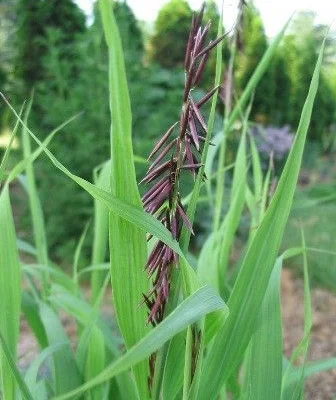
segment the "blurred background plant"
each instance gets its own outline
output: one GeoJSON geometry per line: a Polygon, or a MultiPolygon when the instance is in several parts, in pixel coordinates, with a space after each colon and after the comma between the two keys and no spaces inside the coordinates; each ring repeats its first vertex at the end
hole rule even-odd
{"type": "MultiPolygon", "coordinates": [[[[0,87],[15,105],[21,105],[23,92],[27,98],[34,89],[34,101],[29,124],[42,137],[73,115],[80,114],[49,147],[65,165],[71,164],[74,172],[87,179],[92,179],[92,170],[108,158],[108,142],[109,110],[106,101],[108,90],[106,78],[107,70],[107,57],[102,28],[96,4],[89,21],[74,0],[45,1],[41,0],[1,0],[0,5],[0,53],[2,61],[0,68],[0,87]]],[[[169,0],[160,10],[153,24],[137,20],[127,1],[115,1],[114,8],[123,43],[133,114],[133,129],[135,153],[139,158],[137,173],[143,175],[145,164],[143,158],[148,154],[154,139],[177,116],[184,77],[182,68],[184,49],[193,10],[186,0],[169,0]]],[[[313,12],[299,12],[294,18],[283,41],[255,93],[250,117],[252,130],[267,169],[270,153],[273,152],[277,176],[291,144],[291,132],[295,132],[321,40],[327,27],[317,23],[313,12]]],[[[92,212],[92,202],[89,196],[60,174],[41,157],[36,168],[40,196],[46,216],[46,228],[52,256],[66,264],[71,261],[74,247],[92,212]]],[[[314,184],[312,168],[323,161],[326,166],[334,161],[336,124],[336,41],[335,34],[330,34],[326,46],[326,53],[310,129],[305,157],[304,184],[314,184]]],[[[238,98],[270,42],[265,32],[264,22],[253,1],[245,7],[239,32],[237,54],[234,68],[233,97],[238,98]]],[[[8,132],[13,122],[6,107],[0,104],[0,148],[7,144],[8,132]]],[[[215,1],[208,0],[205,11],[205,21],[213,20],[209,37],[215,37],[220,12],[215,1]]],[[[216,59],[212,55],[202,83],[204,91],[211,88],[216,59]]],[[[206,233],[211,210],[204,206],[196,225],[206,233]]],[[[222,57],[224,74],[230,57],[230,32],[224,43],[222,57]]],[[[239,137],[229,141],[227,163],[231,162],[239,137]]],[[[25,213],[18,220],[22,234],[29,236],[25,213]]],[[[221,129],[222,107],[218,107],[215,131],[221,129]]],[[[330,173],[323,177],[327,186],[330,173]]],[[[23,205],[19,195],[16,203],[23,205]]],[[[194,242],[195,252],[199,246],[194,242]]]]}
{"type": "Polygon", "coordinates": [[[255,141],[261,156],[263,157],[264,163],[264,169],[267,170],[270,158],[272,157],[272,160],[279,163],[284,160],[290,149],[292,145],[294,137],[294,134],[290,132],[289,126],[285,126],[281,128],[277,127],[269,126],[262,127],[264,126],[257,124],[252,126],[250,132],[253,137],[255,141]]]}

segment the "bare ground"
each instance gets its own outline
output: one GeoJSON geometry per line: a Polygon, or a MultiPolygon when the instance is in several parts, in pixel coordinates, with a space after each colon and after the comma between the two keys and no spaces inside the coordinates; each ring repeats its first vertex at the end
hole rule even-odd
{"type": "MultiPolygon", "coordinates": [[[[336,296],[323,289],[317,288],[312,290],[313,316],[313,323],[309,355],[309,360],[318,360],[336,356],[336,296]]],[[[298,343],[302,336],[303,328],[303,283],[301,279],[293,278],[291,271],[284,269],[282,279],[282,303],[284,319],[284,348],[286,356],[289,357],[293,349],[298,343]]],[[[323,372],[315,376],[308,379],[306,385],[305,399],[310,400],[332,400],[336,395],[336,368],[327,372],[323,372]]]]}

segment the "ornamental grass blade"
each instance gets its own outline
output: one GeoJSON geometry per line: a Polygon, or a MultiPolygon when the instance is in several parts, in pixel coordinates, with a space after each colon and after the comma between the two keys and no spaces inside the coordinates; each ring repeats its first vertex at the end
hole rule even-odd
{"type": "Polygon", "coordinates": [[[5,356],[4,351],[8,351],[12,359],[16,362],[16,351],[19,334],[19,322],[21,302],[20,269],[16,240],[15,230],[10,201],[8,185],[6,183],[0,195],[0,332],[6,347],[0,354],[0,391],[4,399],[15,399],[15,382],[12,376],[11,367],[8,362],[8,357],[5,356]]]}
{"type": "Polygon", "coordinates": [[[105,342],[107,347],[111,353],[115,356],[120,354],[118,347],[120,345],[120,341],[113,335],[109,326],[104,319],[100,317],[97,310],[93,308],[90,304],[79,298],[75,296],[70,293],[63,292],[59,292],[52,295],[50,299],[54,307],[65,310],[68,314],[75,318],[83,327],[88,325],[97,326],[102,332],[105,338],[105,342]]]}
{"type": "Polygon", "coordinates": [[[26,127],[27,131],[39,146],[39,147],[36,151],[44,152],[53,164],[57,168],[86,191],[94,198],[100,201],[111,211],[119,217],[131,223],[140,229],[151,234],[171,248],[174,252],[178,254],[184,262],[184,266],[187,266],[186,270],[189,275],[195,275],[193,270],[176,240],[173,239],[170,231],[161,223],[151,215],[145,212],[141,206],[137,206],[129,203],[96,186],[82,178],[77,176],[69,171],[47,148],[45,142],[42,143],[30,129],[29,129],[9,102],[3,97],[6,103],[12,112],[19,120],[22,125],[26,127]]]}
{"type": "MultiPolygon", "coordinates": [[[[331,358],[327,359],[324,359],[316,361],[308,362],[305,364],[304,373],[304,378],[308,378],[317,374],[321,372],[330,370],[331,369],[336,369],[336,358],[331,358]]],[[[287,381],[286,381],[288,385],[294,385],[301,379],[302,375],[302,367],[298,367],[291,370],[287,377],[287,381]]]]}
{"type": "Polygon", "coordinates": [[[218,270],[218,284],[220,293],[224,293],[224,289],[223,287],[226,281],[226,275],[229,259],[231,249],[244,207],[245,201],[246,175],[247,171],[246,160],[246,129],[245,127],[240,141],[235,164],[229,209],[220,227],[220,233],[221,237],[219,247],[218,262],[217,266],[218,270]]]}
{"type": "MultiPolygon", "coordinates": [[[[259,154],[254,140],[252,135],[250,135],[250,146],[252,158],[253,182],[253,192],[249,187],[247,183],[246,188],[246,203],[249,209],[251,216],[250,228],[249,241],[251,241],[255,231],[258,226],[259,222],[262,217],[264,213],[265,208],[263,204],[263,176],[259,154]]],[[[269,173],[267,172],[265,179],[266,188],[268,193],[268,178],[269,173]]]]}
{"type": "Polygon", "coordinates": [[[210,285],[219,292],[218,260],[219,246],[221,236],[218,231],[217,233],[211,233],[203,245],[199,256],[197,270],[197,274],[200,284],[208,284],[210,285]]]}
{"type": "MultiPolygon", "coordinates": [[[[115,336],[110,327],[99,314],[99,307],[107,287],[109,280],[109,274],[107,274],[101,287],[100,292],[93,306],[85,301],[74,296],[70,293],[59,293],[51,298],[52,302],[55,306],[65,310],[70,315],[76,319],[85,328],[82,333],[79,340],[76,352],[76,356],[77,364],[82,367],[80,372],[85,375],[85,381],[89,380],[89,376],[93,377],[97,375],[112,361],[121,355],[119,348],[123,344],[121,338],[115,336]],[[99,341],[97,350],[97,340],[99,341]]],[[[116,398],[123,400],[134,399],[138,399],[138,392],[132,375],[128,372],[124,372],[111,381],[95,387],[92,392],[99,399],[109,398],[105,396],[108,389],[110,398],[113,398],[114,394],[113,389],[117,392],[116,398]]],[[[88,396],[90,399],[90,392],[88,396]]]]}
{"type": "Polygon", "coordinates": [[[162,396],[164,400],[174,400],[177,395],[181,389],[183,384],[184,359],[185,349],[186,332],[184,331],[174,337],[171,341],[169,345],[163,376],[162,387],[162,396]]]}
{"type": "Polygon", "coordinates": [[[280,400],[281,396],[282,372],[283,357],[282,348],[282,326],[280,300],[280,288],[282,263],[283,259],[279,257],[276,262],[268,284],[267,288],[256,324],[255,330],[248,348],[244,373],[245,377],[244,384],[243,399],[250,400],[256,399],[261,400],[280,400]],[[267,384],[265,384],[265,378],[267,375],[267,384]]]}
{"type": "MultiPolygon", "coordinates": [[[[200,253],[197,270],[197,276],[200,284],[208,284],[214,288],[220,294],[220,285],[218,269],[218,260],[220,251],[221,237],[220,232],[210,234],[203,246],[200,253]]],[[[227,307],[225,310],[220,310],[206,316],[205,320],[204,339],[206,345],[210,342],[220,327],[221,327],[228,315],[229,311],[227,307]]]]}
{"type": "Polygon", "coordinates": [[[88,228],[89,230],[90,223],[88,222],[84,228],[76,246],[72,267],[72,276],[75,286],[77,286],[78,288],[79,282],[79,273],[80,273],[79,269],[79,265],[83,247],[87,234],[88,228]]]}
{"type": "MultiPolygon", "coordinates": [[[[211,139],[212,147],[211,145],[208,149],[207,156],[204,169],[206,176],[211,177],[213,172],[213,167],[216,155],[223,138],[222,132],[221,132],[214,134],[211,139]]],[[[208,197],[208,201],[210,206],[213,207],[213,202],[212,185],[211,187],[212,182],[211,179],[208,179],[205,184],[206,184],[206,188],[208,197]]]]}
{"type": "Polygon", "coordinates": [[[47,360],[50,357],[56,352],[64,345],[67,343],[59,343],[54,345],[46,347],[31,363],[25,375],[24,379],[29,389],[33,399],[38,400],[45,400],[46,396],[41,398],[40,394],[40,389],[39,384],[40,382],[38,378],[38,374],[41,367],[47,360]]]}
{"type": "MultiPolygon", "coordinates": [[[[9,183],[15,179],[26,169],[28,164],[33,163],[39,156],[43,152],[43,148],[44,147],[40,146],[30,154],[28,158],[22,160],[17,164],[15,166],[10,172],[7,180],[9,183]]],[[[79,116],[79,113],[66,121],[60,125],[49,134],[43,142],[43,146],[47,147],[57,133],[58,133],[66,126],[79,116]]],[[[30,133],[26,123],[25,124],[19,115],[17,118],[18,120],[28,133],[30,133]]],[[[2,93],[0,92],[1,96],[9,106],[13,112],[13,110],[2,93]]],[[[14,113],[16,116],[15,112],[14,113]]]]}
{"type": "Polygon", "coordinates": [[[23,291],[22,296],[21,308],[26,321],[31,329],[39,345],[42,349],[47,347],[48,343],[46,335],[43,324],[40,318],[38,310],[38,304],[35,298],[27,291],[23,291]]]}
{"type": "Polygon", "coordinates": [[[76,285],[70,277],[63,271],[55,266],[51,267],[38,264],[23,264],[22,269],[23,267],[23,272],[28,274],[40,281],[42,280],[45,273],[49,273],[53,280],[53,284],[59,285],[64,288],[70,292],[74,293],[78,289],[76,285]]]}
{"type": "MultiPolygon", "coordinates": [[[[92,261],[92,265],[103,264],[106,258],[108,240],[108,208],[95,198],[94,201],[94,231],[93,240],[92,261]]],[[[108,162],[104,164],[95,183],[98,187],[110,192],[110,186],[111,164],[109,160],[108,162]]],[[[92,302],[95,302],[100,291],[103,282],[106,275],[106,271],[93,271],[91,275],[91,280],[92,302]]]]}
{"type": "Polygon", "coordinates": [[[45,303],[40,302],[39,307],[40,318],[43,323],[47,337],[49,346],[52,346],[58,344],[62,344],[58,351],[52,355],[53,389],[55,394],[59,395],[75,388],[81,384],[81,379],[78,368],[73,355],[70,342],[61,324],[61,322],[58,316],[50,306],[45,303]]]}
{"type": "Polygon", "coordinates": [[[287,250],[277,259],[272,273],[267,288],[256,324],[254,332],[247,351],[244,372],[245,377],[244,382],[243,395],[243,399],[280,400],[283,374],[283,348],[282,327],[281,304],[280,300],[281,280],[281,271],[284,260],[302,253],[302,248],[292,248],[287,250]],[[267,376],[267,385],[265,385],[265,376],[267,376]]]}
{"type": "Polygon", "coordinates": [[[207,314],[222,308],[225,304],[222,299],[218,297],[214,290],[208,286],[204,286],[198,290],[186,299],[170,314],[152,330],[138,343],[134,346],[125,354],[109,366],[98,376],[75,390],[64,395],[54,398],[54,400],[60,400],[71,399],[85,392],[95,386],[104,382],[129,369],[155,352],[165,344],[170,339],[190,325],[199,320],[207,314]]]}
{"type": "Polygon", "coordinates": [[[203,374],[199,392],[198,399],[211,398],[216,398],[223,385],[239,365],[248,344],[253,333],[254,327],[277,255],[292,203],[300,167],[305,142],[318,85],[324,47],[323,43],[317,62],[306,101],[303,108],[296,138],[288,158],[272,201],[261,222],[246,253],[228,303],[230,313],[227,320],[216,336],[204,363],[203,374]]]}
{"type": "MultiPolygon", "coordinates": [[[[33,229],[35,246],[37,251],[37,260],[39,264],[48,265],[48,255],[47,242],[44,219],[41,204],[38,196],[33,165],[30,139],[30,135],[27,132],[25,127],[23,125],[22,132],[22,142],[24,159],[27,160],[25,170],[27,178],[27,183],[26,187],[28,195],[30,211],[33,229]]],[[[24,120],[26,127],[27,124],[32,105],[32,100],[30,100],[25,111],[24,120]]],[[[46,275],[42,283],[43,284],[42,291],[47,294],[47,289],[48,281],[47,283],[48,276],[46,275]]]]}
{"type": "Polygon", "coordinates": [[[263,184],[262,192],[259,210],[259,218],[258,225],[261,218],[264,214],[266,210],[268,201],[270,196],[270,187],[271,177],[273,170],[272,162],[271,159],[269,165],[263,184]]]}
{"type": "MultiPolygon", "coordinates": [[[[126,347],[130,348],[150,331],[150,326],[146,324],[147,312],[145,307],[138,307],[143,293],[147,293],[149,283],[144,269],[147,257],[147,245],[145,232],[120,216],[110,213],[109,218],[109,228],[111,275],[113,302],[119,327],[125,341],[126,347]]],[[[119,199],[141,208],[141,201],[136,179],[132,143],[132,119],[129,95],[121,40],[110,0],[99,0],[100,12],[109,54],[109,87],[111,118],[111,130],[110,134],[111,146],[111,193],[119,199]]],[[[149,374],[149,366],[146,359],[134,368],[134,372],[140,398],[146,400],[149,396],[147,378],[149,374]]]]}
{"type": "Polygon", "coordinates": [[[255,141],[252,135],[249,136],[250,142],[250,146],[252,158],[253,177],[254,189],[254,196],[258,199],[260,199],[262,195],[263,180],[263,176],[260,158],[255,141]]]}
{"type": "Polygon", "coordinates": [[[19,239],[17,239],[17,245],[19,252],[22,252],[28,254],[28,255],[36,257],[37,252],[35,248],[29,243],[23,240],[19,239]]]}
{"type": "MultiPolygon", "coordinates": [[[[85,362],[85,371],[84,373],[85,381],[88,381],[96,376],[105,368],[106,364],[105,344],[104,337],[100,329],[94,326],[92,330],[88,348],[87,349],[87,356],[85,362]]],[[[104,399],[104,395],[108,389],[107,384],[102,384],[92,389],[88,394],[87,398],[90,400],[99,400],[104,399]]]]}
{"type": "MultiPolygon", "coordinates": [[[[7,368],[5,372],[7,374],[5,380],[11,380],[11,384],[15,389],[15,384],[17,385],[21,393],[22,397],[26,400],[34,400],[30,393],[28,388],[21,376],[20,372],[17,367],[15,360],[12,355],[12,351],[7,344],[1,332],[0,333],[0,350],[1,364],[5,360],[7,364],[7,368]]],[[[10,392],[4,392],[5,384],[3,377],[0,374],[0,384],[1,382],[0,392],[3,396],[2,399],[7,399],[6,394],[10,392]]],[[[15,399],[16,397],[13,390],[13,397],[9,397],[8,399],[15,399]]],[[[3,374],[4,370],[3,368],[0,372],[3,374]]]]}

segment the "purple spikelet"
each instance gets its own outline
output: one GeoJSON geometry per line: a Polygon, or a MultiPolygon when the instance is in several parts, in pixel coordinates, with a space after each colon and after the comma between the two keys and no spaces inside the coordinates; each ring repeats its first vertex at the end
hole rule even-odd
{"type": "MultiPolygon", "coordinates": [[[[178,241],[183,226],[193,233],[193,228],[181,201],[180,186],[180,178],[182,173],[191,173],[194,178],[202,165],[197,159],[201,159],[202,147],[207,132],[207,128],[204,118],[201,113],[200,109],[212,96],[219,87],[214,88],[197,103],[192,99],[191,92],[199,83],[210,52],[224,37],[223,36],[206,44],[210,23],[203,28],[202,23],[204,4],[199,14],[193,16],[189,37],[186,48],[185,63],[185,84],[183,96],[183,103],[179,121],[172,125],[157,143],[150,154],[149,160],[156,154],[156,158],[141,182],[152,185],[142,198],[145,210],[156,217],[171,233],[173,238],[178,241]]],[[[145,268],[152,283],[152,289],[144,297],[144,302],[149,309],[148,322],[155,325],[163,319],[165,307],[169,295],[170,279],[173,266],[178,263],[178,256],[175,252],[159,240],[154,246],[149,257],[145,268]]]]}

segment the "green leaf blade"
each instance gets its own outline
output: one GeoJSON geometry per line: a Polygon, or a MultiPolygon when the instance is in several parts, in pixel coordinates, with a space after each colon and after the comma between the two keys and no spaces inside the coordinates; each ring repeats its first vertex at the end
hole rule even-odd
{"type": "Polygon", "coordinates": [[[62,326],[59,318],[52,308],[45,303],[39,303],[39,311],[41,320],[43,323],[47,337],[49,346],[62,345],[58,351],[54,353],[52,357],[53,361],[53,372],[54,390],[56,394],[61,394],[77,387],[81,383],[81,379],[77,365],[74,358],[69,340],[62,326]]]}
{"type": "Polygon", "coordinates": [[[86,391],[99,384],[130,368],[156,351],[170,339],[183,330],[189,325],[197,321],[205,315],[209,313],[224,308],[225,304],[222,299],[218,297],[214,290],[208,286],[203,286],[185,300],[166,318],[157,326],[152,330],[138,343],[134,346],[124,355],[108,367],[98,376],[77,389],[62,396],[56,398],[53,400],[63,400],[71,398],[86,391]]]}
{"type": "MultiPolygon", "coordinates": [[[[120,216],[110,213],[109,218],[109,232],[111,275],[113,299],[118,324],[128,349],[148,333],[151,327],[146,323],[146,307],[138,307],[142,299],[142,293],[148,293],[149,283],[144,269],[147,257],[147,245],[145,232],[120,216]]],[[[132,116],[121,40],[110,0],[100,0],[99,4],[109,56],[109,85],[111,120],[111,130],[110,134],[111,146],[111,193],[118,198],[138,207],[142,207],[136,179],[132,142],[132,116]]],[[[141,400],[149,397],[147,378],[149,374],[149,366],[146,360],[135,367],[134,372],[141,400]]]]}
{"type": "Polygon", "coordinates": [[[292,203],[300,166],[306,137],[318,84],[324,46],[322,46],[317,62],[306,101],[302,113],[295,142],[289,155],[275,194],[247,251],[228,303],[230,311],[229,317],[223,327],[218,333],[205,361],[204,369],[205,373],[200,388],[198,399],[203,399],[207,397],[215,398],[223,385],[239,365],[253,332],[255,323],[278,252],[292,203]]]}
{"type": "MultiPolygon", "coordinates": [[[[104,263],[106,256],[108,240],[108,214],[109,212],[106,206],[96,199],[94,199],[94,232],[92,256],[92,264],[94,265],[104,263]]],[[[106,272],[102,271],[92,271],[91,277],[92,303],[96,300],[100,291],[106,272]]],[[[97,179],[96,184],[98,187],[108,191],[110,190],[110,176],[111,166],[109,160],[103,167],[97,179]]]]}
{"type": "Polygon", "coordinates": [[[279,257],[274,267],[263,301],[258,319],[256,324],[256,328],[251,340],[248,351],[246,377],[244,398],[248,399],[273,400],[280,400],[281,396],[283,355],[282,348],[282,325],[280,303],[280,283],[282,264],[282,257],[279,257]],[[265,384],[265,376],[267,376],[267,384],[265,384]]]}
{"type": "MultiPolygon", "coordinates": [[[[19,322],[21,303],[21,284],[20,286],[21,275],[17,247],[15,229],[10,202],[8,185],[5,185],[0,195],[0,332],[13,360],[16,360],[16,353],[17,343],[19,336],[19,322]]],[[[6,358],[2,351],[0,354],[0,387],[3,397],[7,399],[15,399],[15,383],[11,375],[11,369],[6,358]]]]}

